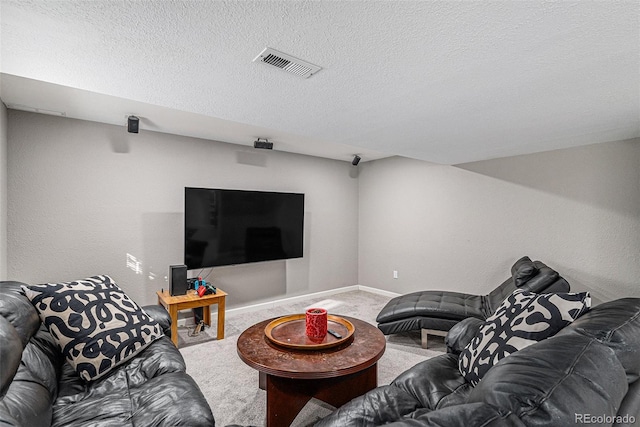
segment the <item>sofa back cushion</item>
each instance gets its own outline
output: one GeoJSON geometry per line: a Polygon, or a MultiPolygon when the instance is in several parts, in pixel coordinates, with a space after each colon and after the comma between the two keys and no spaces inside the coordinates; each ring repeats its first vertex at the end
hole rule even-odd
{"type": "Polygon", "coordinates": [[[596,339],[613,350],[625,369],[628,383],[632,383],[640,378],[640,298],[624,298],[603,303],[593,308],[560,333],[561,335],[568,334],[579,334],[596,339]]]}
{"type": "Polygon", "coordinates": [[[577,318],[590,307],[590,298],[588,293],[546,294],[537,294],[518,289],[502,303],[493,315],[488,318],[459,356],[459,368],[461,373],[472,385],[476,385],[491,368],[502,359],[532,344],[555,335],[560,330],[577,318]]]}
{"type": "Polygon", "coordinates": [[[468,395],[468,402],[484,402],[508,412],[515,413],[528,426],[565,426],[579,424],[590,414],[614,416],[628,389],[624,370],[611,349],[601,344],[597,340],[576,334],[554,337],[526,348],[503,360],[489,371],[484,378],[468,395]]]}
{"type": "Polygon", "coordinates": [[[105,375],[117,366],[129,360],[155,340],[163,336],[160,326],[123,292],[109,276],[96,276],[83,280],[53,284],[24,286],[25,293],[39,313],[41,318],[67,360],[76,370],[79,376],[86,381],[92,381],[105,375]]]}

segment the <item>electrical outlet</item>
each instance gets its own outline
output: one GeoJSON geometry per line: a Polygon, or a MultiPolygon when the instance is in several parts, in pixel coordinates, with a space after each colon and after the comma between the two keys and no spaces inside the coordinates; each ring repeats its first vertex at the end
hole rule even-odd
{"type": "Polygon", "coordinates": [[[397,270],[393,270],[393,277],[394,279],[398,279],[398,272],[397,270]]]}

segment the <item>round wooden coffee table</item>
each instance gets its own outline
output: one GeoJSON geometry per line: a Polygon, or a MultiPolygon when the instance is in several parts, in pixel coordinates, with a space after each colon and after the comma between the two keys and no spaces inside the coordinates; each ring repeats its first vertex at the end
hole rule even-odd
{"type": "Polygon", "coordinates": [[[245,330],[237,340],[237,350],[239,357],[248,365],[259,371],[259,386],[267,392],[267,408],[266,427],[289,426],[299,412],[311,398],[316,398],[336,407],[341,406],[355,397],[363,394],[377,386],[377,362],[385,351],[386,341],[384,336],[378,328],[363,321],[342,315],[356,327],[352,338],[339,346],[326,349],[309,351],[286,348],[272,343],[265,337],[265,328],[273,319],[263,321],[245,330]]]}

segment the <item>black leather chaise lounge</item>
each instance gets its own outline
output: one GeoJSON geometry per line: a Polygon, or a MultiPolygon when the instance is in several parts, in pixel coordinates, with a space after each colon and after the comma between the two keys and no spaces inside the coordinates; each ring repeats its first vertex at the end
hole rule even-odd
{"type": "Polygon", "coordinates": [[[378,328],[386,335],[409,331],[421,330],[422,347],[427,348],[427,335],[436,335],[443,336],[458,322],[469,317],[473,317],[483,320],[492,315],[505,298],[518,288],[537,293],[568,292],[570,288],[569,283],[555,271],[540,261],[533,261],[526,256],[515,262],[511,269],[512,276],[505,281],[487,295],[476,295],[456,292],[433,290],[415,292],[394,298],[385,306],[377,316],[378,328]]]}

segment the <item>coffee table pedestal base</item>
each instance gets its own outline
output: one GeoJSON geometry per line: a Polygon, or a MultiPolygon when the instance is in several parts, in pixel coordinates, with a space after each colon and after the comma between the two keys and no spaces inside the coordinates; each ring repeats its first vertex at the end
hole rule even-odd
{"type": "Polygon", "coordinates": [[[387,340],[378,328],[362,320],[344,316],[355,328],[351,341],[329,349],[307,351],[282,348],[272,343],[265,334],[265,327],[275,319],[268,319],[251,326],[238,337],[237,350],[239,357],[250,366],[258,370],[260,374],[260,388],[266,390],[266,427],[289,427],[300,411],[310,399],[315,398],[337,407],[377,387],[377,363],[384,353],[387,340]]]}
{"type": "Polygon", "coordinates": [[[325,402],[335,407],[340,407],[352,399],[365,393],[377,387],[377,363],[367,368],[358,372],[340,377],[313,379],[301,379],[280,377],[260,372],[260,388],[266,390],[267,396],[267,415],[266,423],[267,427],[286,427],[290,425],[300,411],[312,397],[325,402]]]}

